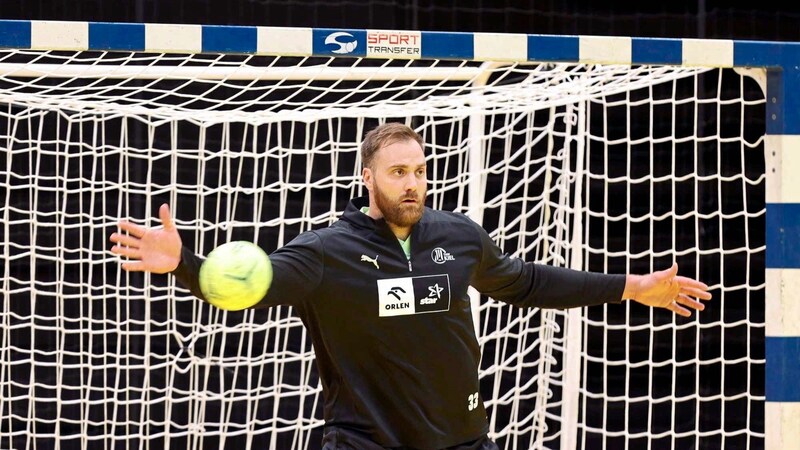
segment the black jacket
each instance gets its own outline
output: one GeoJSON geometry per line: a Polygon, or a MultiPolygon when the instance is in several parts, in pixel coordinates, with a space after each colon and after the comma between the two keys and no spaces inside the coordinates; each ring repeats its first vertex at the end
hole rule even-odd
{"type": "MultiPolygon", "coordinates": [[[[386,447],[407,446],[422,449],[439,449],[476,439],[489,431],[483,401],[478,401],[480,352],[473,325],[467,287],[472,286],[489,297],[520,307],[567,308],[621,301],[626,276],[582,272],[531,263],[507,256],[494,244],[485,230],[463,214],[426,209],[411,233],[411,258],[407,259],[398,241],[383,220],[374,220],[359,210],[368,203],[365,197],[351,201],[340,220],[325,229],[306,232],[270,255],[275,277],[265,298],[256,306],[293,305],[312,339],[325,398],[324,417],[326,424],[352,429],[370,436],[374,441],[386,447]]],[[[201,259],[185,248],[182,263],[173,274],[196,295],[202,298],[197,279],[201,259]]]]}

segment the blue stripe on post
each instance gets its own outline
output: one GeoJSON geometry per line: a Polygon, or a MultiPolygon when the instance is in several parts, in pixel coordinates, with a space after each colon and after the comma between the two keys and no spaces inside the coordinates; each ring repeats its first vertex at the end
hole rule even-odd
{"type": "Polygon", "coordinates": [[[766,207],[766,268],[774,269],[779,268],[800,268],[800,244],[797,243],[800,236],[800,203],[768,203],[766,207]]]}
{"type": "Polygon", "coordinates": [[[558,36],[528,35],[528,61],[549,61],[578,62],[580,58],[580,39],[576,36],[558,36]]]}
{"type": "MultiPolygon", "coordinates": [[[[783,66],[784,70],[781,71],[783,79],[783,102],[780,107],[783,114],[779,115],[784,119],[778,122],[782,131],[776,134],[800,134],[800,70],[795,69],[798,59],[793,62],[786,61],[787,65],[783,66]]],[[[777,109],[777,105],[768,100],[767,105],[767,114],[770,114],[777,109]]],[[[770,126],[772,116],[767,115],[767,134],[773,127],[770,126]]],[[[769,89],[772,85],[768,85],[767,92],[771,98],[773,96],[769,89]]],[[[800,53],[794,56],[800,59],[800,53]]],[[[769,75],[766,80],[769,84],[769,75]]],[[[769,72],[777,72],[777,70],[772,70],[769,72]]],[[[791,151],[797,151],[797,149],[791,149],[791,151]]]]}
{"type": "Polygon", "coordinates": [[[0,48],[31,48],[31,21],[0,20],[0,48]]]}
{"type": "Polygon", "coordinates": [[[768,98],[766,102],[766,134],[775,135],[780,135],[784,134],[785,125],[784,114],[785,110],[784,81],[784,70],[767,69],[767,90],[768,98]]]}
{"type": "Polygon", "coordinates": [[[678,39],[644,38],[632,38],[632,63],[637,64],[682,64],[682,41],[678,39]]]}
{"type": "Polygon", "coordinates": [[[422,58],[452,59],[472,59],[474,56],[474,35],[470,33],[425,32],[421,32],[421,54],[422,58]]]}
{"type": "Polygon", "coordinates": [[[90,22],[88,26],[89,28],[89,50],[122,50],[139,51],[144,50],[145,44],[145,24],[123,23],[108,23],[90,22]]]}
{"type": "Polygon", "coordinates": [[[800,58],[800,43],[786,43],[743,41],[736,41],[734,45],[734,65],[741,67],[768,67],[767,78],[767,91],[769,98],[766,104],[767,112],[767,134],[800,134],[800,72],[797,68],[797,62],[800,58]]]}
{"type": "Polygon", "coordinates": [[[766,401],[775,402],[795,402],[800,401],[800,337],[774,337],[766,336],[765,341],[765,354],[766,358],[765,373],[765,393],[766,401]]]}
{"type": "Polygon", "coordinates": [[[783,64],[784,54],[788,46],[788,42],[786,45],[773,42],[743,41],[734,41],[734,66],[755,67],[755,66],[764,67],[776,67],[783,64]]]}
{"type": "Polygon", "coordinates": [[[202,51],[207,52],[232,53],[255,53],[257,50],[257,28],[250,26],[218,26],[204,25],[202,28],[202,51]]]}

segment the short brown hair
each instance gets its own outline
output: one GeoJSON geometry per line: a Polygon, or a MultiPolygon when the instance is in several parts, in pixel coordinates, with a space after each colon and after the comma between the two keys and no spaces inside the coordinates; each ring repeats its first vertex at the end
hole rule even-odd
{"type": "Polygon", "coordinates": [[[365,135],[361,145],[361,157],[363,166],[371,168],[374,157],[378,150],[399,141],[415,140],[424,151],[424,140],[418,133],[411,128],[403,124],[395,122],[389,122],[380,125],[372,129],[365,135]]]}

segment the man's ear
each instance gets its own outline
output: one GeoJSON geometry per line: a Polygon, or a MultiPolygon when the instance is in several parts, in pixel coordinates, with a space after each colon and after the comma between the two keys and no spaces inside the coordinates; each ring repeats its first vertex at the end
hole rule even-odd
{"type": "Polygon", "coordinates": [[[373,188],[373,179],[372,172],[370,168],[364,167],[362,170],[362,179],[365,186],[369,192],[372,192],[373,188]]]}

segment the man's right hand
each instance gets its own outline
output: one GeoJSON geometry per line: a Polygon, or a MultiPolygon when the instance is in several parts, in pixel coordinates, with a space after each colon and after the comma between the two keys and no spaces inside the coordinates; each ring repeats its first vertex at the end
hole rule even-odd
{"type": "Polygon", "coordinates": [[[111,233],[110,240],[116,244],[111,249],[112,253],[126,257],[130,261],[122,263],[121,267],[128,271],[146,271],[160,274],[173,271],[179,265],[181,258],[182,241],[170,215],[169,206],[163,203],[158,211],[163,227],[149,228],[134,224],[123,220],[118,223],[119,229],[127,233],[111,233]]]}

